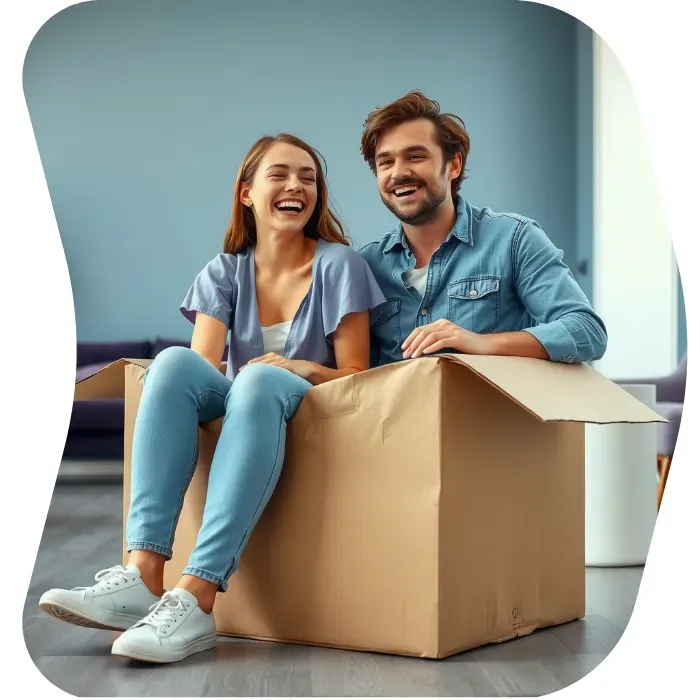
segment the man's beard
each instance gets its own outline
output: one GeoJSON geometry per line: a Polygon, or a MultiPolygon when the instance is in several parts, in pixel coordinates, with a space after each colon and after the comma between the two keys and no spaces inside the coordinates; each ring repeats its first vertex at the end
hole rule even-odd
{"type": "Polygon", "coordinates": [[[439,190],[430,190],[427,185],[423,185],[424,192],[421,200],[412,205],[402,210],[397,206],[398,202],[394,199],[394,195],[389,195],[388,200],[383,193],[381,194],[382,200],[389,210],[403,223],[414,225],[422,225],[430,222],[435,218],[438,208],[446,199],[448,192],[446,187],[443,187],[439,190]]]}

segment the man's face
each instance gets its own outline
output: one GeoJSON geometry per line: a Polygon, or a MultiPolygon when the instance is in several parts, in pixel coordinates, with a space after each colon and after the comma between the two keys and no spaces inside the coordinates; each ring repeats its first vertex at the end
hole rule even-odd
{"type": "Polygon", "coordinates": [[[451,162],[445,163],[442,150],[435,140],[435,125],[426,118],[403,123],[385,132],[378,140],[375,155],[375,162],[379,192],[384,203],[400,221],[412,225],[422,225],[433,220],[439,207],[451,195],[450,186],[451,180],[458,175],[460,166],[459,157],[451,162]]]}

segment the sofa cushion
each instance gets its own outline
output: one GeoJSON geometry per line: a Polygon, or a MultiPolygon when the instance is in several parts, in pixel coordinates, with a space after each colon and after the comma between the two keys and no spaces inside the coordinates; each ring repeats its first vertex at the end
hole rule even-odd
{"type": "Polygon", "coordinates": [[[69,431],[124,431],[124,415],[125,403],[123,398],[111,398],[98,400],[74,401],[69,427],[69,431]]]}
{"type": "Polygon", "coordinates": [[[132,358],[139,359],[151,357],[151,341],[116,341],[114,342],[78,342],[77,347],[77,367],[101,362],[106,364],[122,358],[132,358]]]}
{"type": "Polygon", "coordinates": [[[161,337],[156,337],[152,345],[152,358],[154,358],[165,349],[173,346],[190,347],[190,341],[186,340],[161,337]]]}
{"type": "MultiPolygon", "coordinates": [[[[155,358],[163,350],[171,346],[190,347],[191,342],[187,340],[177,339],[171,339],[157,336],[152,345],[152,357],[155,358]]],[[[222,360],[226,361],[228,353],[228,342],[225,346],[222,360]]]]}
{"type": "Polygon", "coordinates": [[[62,457],[67,460],[79,459],[100,460],[124,460],[124,435],[122,431],[93,431],[73,430],[68,433],[62,457]]]}

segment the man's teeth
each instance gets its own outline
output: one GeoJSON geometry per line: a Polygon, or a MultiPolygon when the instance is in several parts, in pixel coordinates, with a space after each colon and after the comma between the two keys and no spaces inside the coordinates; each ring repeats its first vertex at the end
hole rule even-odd
{"type": "Polygon", "coordinates": [[[395,195],[400,196],[401,196],[415,192],[419,188],[416,186],[412,187],[409,187],[399,188],[394,191],[395,195]]]}

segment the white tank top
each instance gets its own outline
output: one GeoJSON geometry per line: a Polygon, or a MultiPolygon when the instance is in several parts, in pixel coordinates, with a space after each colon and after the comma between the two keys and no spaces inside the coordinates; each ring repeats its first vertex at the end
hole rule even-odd
{"type": "Polygon", "coordinates": [[[275,353],[283,356],[285,346],[291,327],[292,321],[285,322],[266,327],[262,327],[264,353],[275,353]]]}

